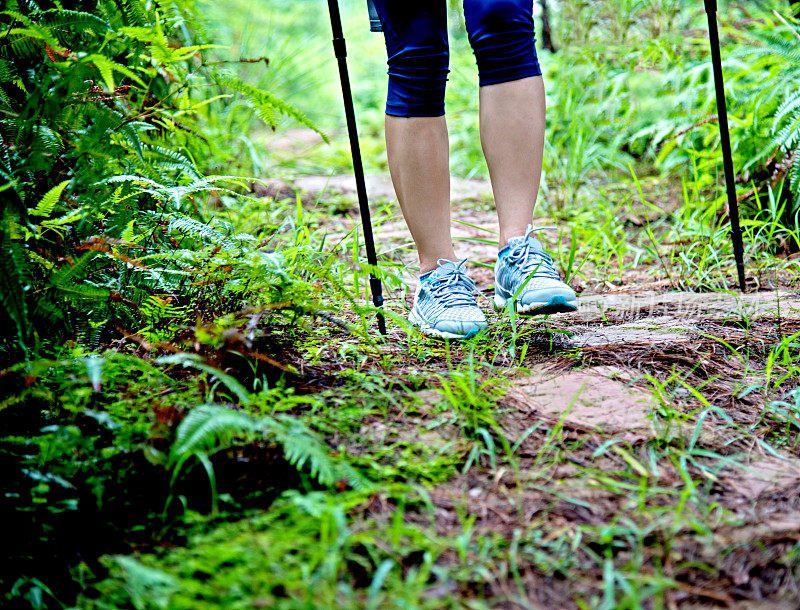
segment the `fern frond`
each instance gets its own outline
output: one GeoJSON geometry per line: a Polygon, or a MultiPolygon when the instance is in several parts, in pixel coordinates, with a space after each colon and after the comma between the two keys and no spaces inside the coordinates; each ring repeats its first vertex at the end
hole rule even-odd
{"type": "Polygon", "coordinates": [[[155,129],[151,124],[139,121],[124,122],[124,120],[115,130],[124,136],[136,153],[141,162],[145,163],[143,145],[139,136],[139,132],[155,129]]]}
{"type": "Polygon", "coordinates": [[[368,483],[357,470],[342,460],[332,459],[330,447],[322,442],[303,422],[289,415],[280,415],[276,421],[283,425],[270,427],[269,430],[283,447],[285,458],[299,469],[303,468],[307,464],[313,477],[324,485],[333,485],[341,481],[345,481],[355,489],[360,490],[368,488],[368,483]]]}
{"type": "Polygon", "coordinates": [[[286,460],[299,469],[307,467],[314,478],[324,485],[332,485],[344,480],[355,489],[366,489],[369,484],[357,470],[342,460],[331,457],[331,449],[300,421],[288,415],[283,415],[278,418],[265,415],[257,418],[233,409],[216,405],[205,405],[193,409],[179,425],[170,453],[169,464],[177,470],[188,458],[198,455],[209,455],[237,444],[246,444],[262,438],[275,441],[282,446],[286,460]]]}
{"type": "Polygon", "coordinates": [[[794,41],[794,40],[782,37],[779,33],[768,32],[766,33],[754,34],[754,38],[760,39],[764,46],[752,48],[750,51],[755,57],[775,58],[776,57],[787,60],[791,64],[800,61],[800,49],[794,41]]]}
{"type": "Polygon", "coordinates": [[[0,57],[0,83],[8,83],[18,78],[17,72],[12,63],[5,59],[0,57]]]}
{"type": "Polygon", "coordinates": [[[78,30],[89,30],[98,34],[104,34],[111,29],[111,25],[106,21],[91,13],[65,9],[50,9],[41,13],[42,20],[50,27],[61,27],[66,28],[71,31],[78,30]]]}
{"type": "Polygon", "coordinates": [[[153,187],[156,189],[165,189],[166,187],[156,181],[149,178],[133,174],[112,176],[97,183],[97,185],[119,183],[132,183],[138,185],[148,185],[153,187]]]}
{"type": "Polygon", "coordinates": [[[276,111],[317,132],[325,142],[329,142],[329,137],[298,109],[280,99],[271,93],[257,88],[235,77],[225,76],[220,79],[220,84],[241,93],[247,97],[263,121],[272,127],[276,126],[275,112],[276,111]]]}
{"type": "Polygon", "coordinates": [[[800,90],[796,90],[792,94],[787,96],[785,100],[780,104],[775,114],[775,124],[777,124],[792,112],[800,108],[800,90]]]}
{"type": "Polygon", "coordinates": [[[22,23],[26,27],[20,28],[9,28],[0,36],[0,40],[6,38],[10,40],[13,49],[16,41],[22,38],[40,40],[50,45],[52,48],[61,52],[66,52],[59,41],[47,27],[35,22],[27,16],[15,11],[6,10],[0,13],[22,23]]]}
{"type": "Polygon", "coordinates": [[[91,54],[82,59],[84,62],[92,64],[99,70],[107,87],[109,92],[113,92],[115,88],[114,73],[116,72],[131,79],[141,86],[146,87],[144,81],[130,69],[114,61],[103,55],[97,54],[91,54]]]}
{"type": "Polygon", "coordinates": [[[3,137],[2,132],[0,132],[0,175],[1,175],[10,181],[14,181],[11,158],[3,137]]]}
{"type": "Polygon", "coordinates": [[[208,225],[192,218],[180,215],[174,215],[170,220],[168,227],[168,232],[177,231],[181,232],[204,241],[210,242],[221,247],[225,250],[231,252],[236,252],[238,249],[236,245],[232,240],[208,225]]]}
{"type": "Polygon", "coordinates": [[[39,320],[45,319],[48,322],[61,322],[66,318],[69,312],[67,312],[61,303],[55,303],[43,298],[36,301],[34,308],[34,316],[39,320]]]}
{"type": "Polygon", "coordinates": [[[33,20],[26,15],[17,11],[9,10],[4,11],[0,12],[0,16],[5,16],[9,17],[13,20],[12,23],[13,26],[14,21],[18,21],[22,23],[25,27],[32,27],[34,24],[33,20]]]}
{"type": "Polygon", "coordinates": [[[787,123],[776,135],[774,142],[784,150],[790,150],[800,142],[800,108],[798,108],[789,119],[787,123]]]}
{"type": "Polygon", "coordinates": [[[119,33],[139,42],[165,47],[168,45],[168,41],[163,32],[152,28],[132,26],[119,28],[119,33]]]}
{"type": "Polygon", "coordinates": [[[190,184],[167,188],[165,192],[170,195],[177,209],[182,206],[183,200],[186,196],[194,193],[209,192],[213,191],[219,194],[228,194],[246,200],[250,198],[225,187],[221,187],[216,183],[223,182],[240,182],[240,179],[228,176],[210,176],[195,181],[190,184]]]}
{"type": "Polygon", "coordinates": [[[42,54],[44,47],[43,43],[49,44],[52,48],[61,50],[61,46],[56,39],[45,30],[38,28],[13,28],[4,33],[4,36],[0,36],[0,40],[6,39],[12,51],[13,55],[21,57],[35,57],[42,54]]]}
{"type": "Polygon", "coordinates": [[[122,5],[122,9],[128,20],[128,25],[143,26],[148,20],[146,11],[140,0],[116,0],[122,5]]]}
{"type": "Polygon", "coordinates": [[[205,405],[191,410],[178,427],[175,440],[170,451],[170,462],[175,465],[181,460],[200,452],[211,454],[219,450],[229,447],[238,439],[242,441],[251,441],[262,433],[262,425],[253,418],[245,413],[233,409],[215,405],[205,405]]]}
{"type": "Polygon", "coordinates": [[[54,264],[37,253],[29,250],[28,252],[28,256],[31,261],[40,265],[43,269],[50,270],[54,269],[54,264]]]}
{"type": "Polygon", "coordinates": [[[74,284],[73,280],[81,274],[88,266],[95,254],[94,252],[88,252],[82,256],[72,265],[67,264],[63,266],[55,273],[51,276],[50,280],[52,284],[61,289],[65,289],[74,284]]]}
{"type": "Polygon", "coordinates": [[[153,145],[146,148],[144,155],[144,162],[146,167],[160,171],[180,171],[193,180],[198,180],[202,179],[202,175],[194,163],[185,153],[175,150],[171,150],[159,145],[153,145]]]}
{"type": "Polygon", "coordinates": [[[743,169],[746,169],[762,161],[777,150],[788,152],[800,146],[800,94],[789,95],[781,105],[776,113],[772,128],[774,136],[760,151],[747,161],[743,169]],[[779,125],[785,120],[786,124],[779,129],[779,125]]]}
{"type": "Polygon", "coordinates": [[[70,182],[70,180],[65,180],[49,190],[34,208],[29,211],[29,214],[33,216],[38,216],[49,217],[58,201],[60,198],[63,191],[70,182]]]}
{"type": "Polygon", "coordinates": [[[110,293],[109,289],[92,286],[85,284],[69,283],[62,283],[57,286],[58,291],[71,300],[86,301],[103,301],[109,298],[110,293]]]}
{"type": "Polygon", "coordinates": [[[12,240],[8,232],[0,229],[0,302],[8,315],[16,327],[18,337],[22,342],[29,336],[30,326],[25,291],[28,275],[28,261],[20,244],[12,240]]]}
{"type": "Polygon", "coordinates": [[[52,129],[43,125],[36,125],[28,132],[31,138],[30,143],[30,148],[40,150],[46,154],[55,155],[60,151],[62,143],[58,134],[52,129]]]}

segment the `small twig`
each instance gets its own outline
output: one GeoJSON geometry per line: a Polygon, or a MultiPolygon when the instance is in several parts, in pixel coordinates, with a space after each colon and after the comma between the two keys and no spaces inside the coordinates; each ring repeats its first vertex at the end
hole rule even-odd
{"type": "Polygon", "coordinates": [[[352,335],[352,331],[350,327],[344,321],[340,320],[325,312],[314,312],[314,317],[319,317],[335,325],[344,331],[348,336],[352,335]]]}
{"type": "Polygon", "coordinates": [[[670,142],[700,126],[714,122],[718,122],[718,115],[712,115],[703,119],[698,122],[691,125],[677,132],[665,140],[665,142],[670,142]]]}
{"type": "Polygon", "coordinates": [[[794,36],[800,40],[800,33],[791,26],[786,20],[777,10],[773,9],[773,13],[782,23],[788,27],[790,31],[794,34],[794,36]]]}

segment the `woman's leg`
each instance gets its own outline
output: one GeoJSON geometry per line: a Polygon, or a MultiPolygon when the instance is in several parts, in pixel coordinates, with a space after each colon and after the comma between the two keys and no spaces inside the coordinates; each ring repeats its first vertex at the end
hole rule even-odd
{"type": "Polygon", "coordinates": [[[420,264],[420,273],[424,274],[436,268],[438,259],[456,260],[450,229],[450,199],[449,144],[445,117],[399,117],[387,115],[385,126],[387,152],[391,176],[402,211],[417,248],[420,264]]]}
{"type": "Polygon", "coordinates": [[[531,223],[541,175],[543,153],[545,100],[542,80],[534,45],[533,0],[463,0],[469,37],[478,63],[481,89],[480,96],[481,140],[489,169],[500,223],[500,249],[495,266],[495,307],[504,308],[510,300],[518,313],[532,315],[576,311],[577,301],[574,291],[561,280],[551,258],[527,227],[531,223]]]}
{"type": "Polygon", "coordinates": [[[386,113],[386,139],[390,171],[404,216],[418,249],[422,276],[416,288],[409,321],[424,333],[445,338],[464,339],[475,335],[488,325],[485,317],[475,301],[474,284],[466,272],[465,263],[456,263],[450,231],[449,170],[449,147],[444,112],[444,96],[448,70],[448,54],[446,0],[375,0],[386,38],[389,69],[389,82],[386,113]],[[440,258],[450,261],[437,264],[440,258]]]}
{"type": "Polygon", "coordinates": [[[528,224],[532,222],[534,208],[540,184],[543,154],[545,119],[545,93],[534,45],[533,0],[464,0],[465,16],[470,40],[478,63],[480,78],[480,129],[481,141],[490,174],[500,225],[500,249],[505,246],[509,238],[524,235],[528,224]]]}
{"type": "Polygon", "coordinates": [[[386,38],[389,72],[385,133],[390,172],[402,211],[418,250],[421,273],[432,271],[440,258],[455,259],[450,230],[450,198],[449,147],[444,111],[444,94],[449,62],[445,0],[375,0],[386,38]]]}
{"type": "Polygon", "coordinates": [[[542,78],[538,76],[480,87],[480,133],[482,146],[489,170],[500,224],[499,247],[503,248],[511,237],[525,235],[526,227],[532,222],[534,209],[540,185],[543,157],[545,118],[545,96],[542,78]]]}

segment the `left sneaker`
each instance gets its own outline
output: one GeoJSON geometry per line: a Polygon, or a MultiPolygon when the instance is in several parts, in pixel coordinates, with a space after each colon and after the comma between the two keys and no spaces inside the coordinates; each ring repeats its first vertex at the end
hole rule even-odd
{"type": "Polygon", "coordinates": [[[507,301],[516,297],[516,312],[525,315],[541,315],[577,311],[577,299],[574,291],[562,281],[554,267],[552,259],[544,250],[541,244],[533,235],[534,229],[528,225],[525,235],[510,239],[507,246],[500,250],[495,267],[495,288],[494,305],[499,310],[506,306],[507,301]]]}
{"type": "Polygon", "coordinates": [[[474,292],[475,284],[466,272],[466,259],[460,262],[439,259],[437,268],[421,280],[415,294],[413,306],[408,320],[423,333],[449,339],[470,339],[488,326],[483,313],[476,303],[474,292]]]}

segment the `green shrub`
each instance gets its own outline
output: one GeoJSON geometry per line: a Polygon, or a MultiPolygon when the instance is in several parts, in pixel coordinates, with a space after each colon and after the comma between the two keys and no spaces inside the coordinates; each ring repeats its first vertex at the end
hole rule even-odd
{"type": "MultiPolygon", "coordinates": [[[[627,176],[627,163],[653,165],[662,172],[677,172],[700,192],[715,190],[720,181],[721,165],[715,91],[706,30],[706,15],[701,5],[680,0],[663,0],[659,2],[595,2],[559,3],[556,14],[557,53],[544,57],[551,98],[548,111],[548,180],[563,187],[564,196],[572,201],[592,170],[620,166],[627,176]]],[[[745,189],[755,188],[766,200],[766,191],[785,178],[785,201],[793,200],[782,220],[785,232],[797,231],[797,207],[800,200],[800,164],[795,163],[800,139],[800,42],[800,26],[792,20],[789,2],[772,0],[754,3],[730,2],[720,6],[717,18],[721,26],[723,63],[735,167],[745,189]]],[[[745,206],[745,213],[755,218],[761,214],[758,206],[745,206]]]]}
{"type": "MultiPolygon", "coordinates": [[[[266,301],[294,282],[281,269],[278,257],[260,253],[254,236],[232,233],[229,225],[214,220],[214,205],[222,198],[245,198],[245,181],[229,176],[207,174],[219,161],[232,124],[246,124],[256,115],[272,125],[281,114],[313,127],[299,111],[270,94],[207,65],[203,54],[210,45],[198,43],[193,0],[172,0],[144,3],[139,0],[72,0],[52,9],[50,4],[12,1],[0,15],[0,213],[0,353],[5,360],[37,352],[42,345],[75,337],[92,346],[123,328],[131,332],[151,327],[153,306],[162,303],[161,317],[170,317],[169,307],[186,307],[192,296],[203,296],[201,315],[213,316],[252,294],[257,302],[266,301]],[[227,128],[204,134],[208,114],[227,117],[227,128]],[[217,290],[208,290],[223,273],[229,281],[217,290]]],[[[157,337],[168,341],[169,332],[157,337]]]]}

